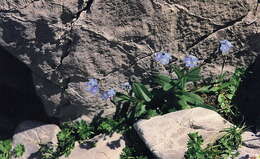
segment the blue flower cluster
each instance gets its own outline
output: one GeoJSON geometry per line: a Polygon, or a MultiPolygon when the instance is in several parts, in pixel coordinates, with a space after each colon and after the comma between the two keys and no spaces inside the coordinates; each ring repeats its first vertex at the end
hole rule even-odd
{"type": "MultiPolygon", "coordinates": [[[[172,58],[170,54],[165,52],[158,52],[154,54],[154,60],[159,63],[163,65],[169,64],[172,58]]],[[[187,55],[183,60],[183,61],[185,64],[185,66],[190,68],[195,67],[198,65],[198,58],[192,55],[187,55]]],[[[230,41],[226,40],[220,40],[220,46],[219,48],[223,55],[226,55],[233,47],[233,46],[230,41]]]]}
{"type": "Polygon", "coordinates": [[[85,83],[86,89],[86,90],[92,94],[96,94],[99,93],[99,88],[98,81],[95,79],[89,79],[89,81],[85,83]]]}
{"type": "Polygon", "coordinates": [[[114,97],[116,93],[114,89],[110,89],[108,90],[103,92],[103,94],[101,96],[102,99],[105,100],[106,100],[113,97],[113,95],[114,97]]]}
{"type": "Polygon", "coordinates": [[[229,52],[232,47],[233,49],[233,46],[230,41],[226,40],[221,40],[220,43],[220,48],[219,48],[223,55],[225,55],[229,52]]]}
{"type": "MultiPolygon", "coordinates": [[[[154,60],[159,63],[164,65],[169,64],[171,59],[172,59],[171,55],[168,53],[162,52],[158,52],[154,54],[154,60]]],[[[198,60],[195,56],[189,55],[185,57],[183,61],[184,61],[186,67],[190,67],[191,68],[197,66],[198,60]]]]}
{"type": "MultiPolygon", "coordinates": [[[[158,52],[154,54],[154,60],[159,63],[163,65],[165,65],[169,64],[172,59],[171,55],[169,53],[163,52],[158,52]]],[[[97,80],[92,78],[93,79],[89,79],[89,81],[85,83],[86,89],[89,92],[94,95],[100,93],[99,85],[97,80]]],[[[183,61],[186,67],[191,68],[196,67],[198,64],[198,58],[192,55],[189,55],[184,57],[183,61]]],[[[220,43],[220,48],[219,48],[223,55],[227,54],[233,46],[228,40],[221,40],[220,43]]],[[[109,90],[101,92],[101,98],[105,100],[111,98],[116,95],[116,93],[114,89],[109,89],[109,90]]],[[[131,90],[131,86],[128,82],[121,84],[121,88],[125,90],[131,90]]]]}
{"type": "Polygon", "coordinates": [[[184,60],[183,60],[185,64],[185,66],[190,68],[195,67],[196,67],[198,62],[198,58],[192,55],[187,55],[189,56],[185,56],[184,60]]]}
{"type": "MultiPolygon", "coordinates": [[[[107,100],[115,96],[116,95],[116,91],[113,89],[112,88],[108,90],[100,92],[98,81],[99,80],[91,78],[90,80],[89,78],[89,81],[85,83],[86,91],[87,91],[92,94],[95,95],[99,93],[101,94],[100,96],[103,100],[107,100]]],[[[130,90],[131,88],[131,86],[129,82],[128,82],[121,84],[121,88],[125,90],[130,90]]]]}
{"type": "MultiPolygon", "coordinates": [[[[88,92],[94,95],[97,95],[95,94],[100,93],[99,85],[97,79],[89,79],[89,81],[85,83],[86,89],[88,92]]],[[[114,89],[110,89],[106,91],[103,91],[101,94],[101,98],[105,100],[106,100],[113,97],[116,93],[114,89]]]]}
{"type": "Polygon", "coordinates": [[[172,58],[169,53],[161,52],[157,52],[159,53],[155,53],[154,56],[154,60],[157,62],[161,63],[163,65],[169,64],[169,63],[172,58]]]}

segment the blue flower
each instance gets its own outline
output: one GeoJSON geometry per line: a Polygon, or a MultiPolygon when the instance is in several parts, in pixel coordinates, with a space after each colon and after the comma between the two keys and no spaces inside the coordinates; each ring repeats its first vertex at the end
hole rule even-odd
{"type": "Polygon", "coordinates": [[[89,87],[97,86],[98,85],[98,81],[95,79],[90,79],[88,80],[90,81],[86,82],[86,86],[89,87]]]}
{"type": "Polygon", "coordinates": [[[131,90],[132,88],[129,82],[126,82],[122,84],[121,87],[122,89],[127,90],[131,90]]]}
{"type": "Polygon", "coordinates": [[[198,62],[198,58],[192,55],[189,55],[185,57],[183,61],[184,61],[186,67],[191,67],[189,68],[196,67],[198,62]]]}
{"type": "Polygon", "coordinates": [[[87,88],[87,91],[93,94],[97,94],[99,91],[99,86],[95,86],[87,88]]]}
{"type": "Polygon", "coordinates": [[[108,90],[103,92],[103,94],[101,96],[102,99],[106,100],[110,98],[111,98],[116,95],[116,93],[114,89],[110,89],[108,90]]]}
{"type": "Polygon", "coordinates": [[[230,41],[226,40],[221,40],[220,43],[220,50],[222,53],[223,54],[227,54],[229,51],[233,46],[230,41]]]}
{"type": "Polygon", "coordinates": [[[155,61],[160,63],[164,65],[169,64],[169,63],[172,58],[169,53],[161,52],[156,53],[154,55],[154,59],[155,61]]]}
{"type": "Polygon", "coordinates": [[[89,79],[89,81],[85,83],[86,88],[87,86],[86,90],[91,93],[93,94],[97,94],[99,92],[99,88],[98,81],[95,79],[89,79]]]}

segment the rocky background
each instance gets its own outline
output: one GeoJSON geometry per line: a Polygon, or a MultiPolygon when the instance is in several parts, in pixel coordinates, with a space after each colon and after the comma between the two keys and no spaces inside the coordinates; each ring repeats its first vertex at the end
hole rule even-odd
{"type": "MultiPolygon", "coordinates": [[[[131,79],[144,79],[154,71],[164,72],[165,68],[153,62],[153,53],[160,51],[170,52],[174,58],[173,62],[178,63],[185,55],[190,54],[197,56],[201,60],[207,61],[203,73],[205,77],[220,73],[222,60],[218,53],[219,40],[228,39],[235,46],[227,63],[226,70],[233,71],[236,66],[246,66],[252,64],[260,51],[260,9],[258,0],[92,0],[86,1],[80,0],[0,0],[0,38],[1,54],[9,54],[18,59],[24,64],[25,69],[29,69],[36,92],[43,103],[47,115],[63,120],[74,119],[83,115],[85,120],[91,120],[94,115],[102,111],[104,115],[111,115],[115,110],[113,104],[96,97],[86,91],[84,84],[90,78],[95,78],[99,80],[103,90],[114,88],[120,91],[120,84],[131,79]]],[[[22,77],[16,78],[17,74],[13,70],[13,80],[0,81],[4,84],[8,83],[24,85],[21,81],[22,77]]],[[[3,68],[12,67],[12,63],[7,64],[3,68]]],[[[37,101],[34,108],[38,108],[37,101]]]]}

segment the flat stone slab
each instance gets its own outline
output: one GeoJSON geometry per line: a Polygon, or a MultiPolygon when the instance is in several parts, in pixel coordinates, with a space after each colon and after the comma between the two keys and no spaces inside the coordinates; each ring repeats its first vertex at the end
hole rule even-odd
{"type": "Polygon", "coordinates": [[[154,117],[148,120],[142,120],[136,123],[134,126],[139,135],[154,155],[160,159],[184,159],[184,155],[187,149],[187,143],[189,138],[187,134],[194,132],[198,132],[203,137],[205,145],[211,143],[215,141],[222,136],[219,132],[224,129],[232,126],[232,124],[227,121],[214,111],[203,108],[199,108],[188,109],[166,114],[161,116],[154,117]]]}
{"type": "Polygon", "coordinates": [[[70,155],[67,157],[62,157],[59,159],[120,159],[120,155],[125,147],[125,142],[122,135],[120,134],[115,133],[111,136],[107,136],[101,135],[97,136],[93,139],[91,140],[97,141],[94,148],[90,148],[87,146],[81,145],[77,143],[75,147],[72,151],[70,155]]]}
{"type": "Polygon", "coordinates": [[[13,137],[13,145],[22,144],[25,148],[25,152],[22,157],[16,158],[17,159],[40,159],[39,154],[37,154],[38,151],[40,147],[39,144],[46,144],[49,142],[51,142],[55,144],[57,143],[57,139],[56,136],[60,129],[57,125],[51,124],[44,125],[44,124],[38,122],[30,121],[25,121],[18,126],[16,130],[16,134],[13,137]]]}

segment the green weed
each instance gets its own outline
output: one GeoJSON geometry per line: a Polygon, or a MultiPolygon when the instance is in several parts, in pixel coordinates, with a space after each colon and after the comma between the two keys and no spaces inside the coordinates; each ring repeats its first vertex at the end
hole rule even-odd
{"type": "Polygon", "coordinates": [[[0,141],[0,159],[10,159],[12,157],[16,157],[14,158],[20,157],[22,156],[25,151],[25,150],[24,146],[20,144],[15,147],[12,146],[12,144],[11,140],[2,140],[4,141],[0,141]]]}
{"type": "Polygon", "coordinates": [[[55,159],[63,155],[68,156],[71,152],[75,145],[76,140],[77,141],[81,143],[82,142],[93,137],[94,137],[93,127],[92,127],[84,121],[82,119],[81,121],[71,122],[64,123],[61,127],[61,131],[57,134],[58,144],[59,145],[54,145],[51,143],[45,145],[41,145],[40,151],[43,159],[55,159]]]}
{"type": "Polygon", "coordinates": [[[146,88],[146,86],[140,83],[133,83],[132,86],[132,90],[127,94],[117,93],[116,96],[113,101],[118,107],[116,114],[116,118],[118,118],[125,119],[128,124],[132,124],[138,120],[142,118],[148,118],[155,115],[159,115],[156,111],[149,108],[150,102],[152,101],[153,95],[151,91],[146,88]]]}
{"type": "Polygon", "coordinates": [[[139,156],[135,149],[136,148],[130,147],[125,147],[123,150],[122,154],[120,155],[120,159],[148,159],[148,157],[144,156],[139,156]]]}
{"type": "Polygon", "coordinates": [[[234,121],[238,118],[240,114],[237,108],[232,102],[240,83],[245,72],[245,69],[241,68],[237,68],[232,76],[228,79],[224,79],[225,75],[225,74],[222,75],[217,78],[213,83],[208,86],[204,86],[201,92],[203,92],[207,94],[212,94],[217,97],[216,98],[217,108],[217,112],[223,116],[225,118],[230,121],[234,121]]]}
{"type": "Polygon", "coordinates": [[[235,126],[221,131],[225,133],[224,136],[219,139],[214,143],[213,144],[209,144],[206,148],[202,149],[203,139],[197,132],[188,134],[189,138],[188,145],[188,149],[185,154],[185,158],[188,159],[224,159],[233,158],[239,155],[237,151],[242,142],[241,135],[244,131],[244,127],[240,128],[235,126]]]}
{"type": "Polygon", "coordinates": [[[172,71],[176,74],[178,78],[176,79],[171,79],[170,77],[163,75],[155,75],[155,77],[154,81],[159,84],[162,88],[169,96],[166,96],[166,101],[172,101],[172,103],[166,103],[172,107],[168,108],[170,110],[178,110],[187,109],[195,107],[203,107],[208,109],[215,110],[215,108],[209,105],[205,105],[203,98],[202,98],[198,95],[199,90],[193,89],[187,86],[193,84],[201,79],[200,71],[200,67],[196,67],[189,69],[182,69],[176,66],[172,66],[172,71]],[[173,105],[177,106],[174,108],[171,106],[173,105]]]}
{"type": "Polygon", "coordinates": [[[216,109],[210,105],[206,105],[203,100],[199,95],[197,90],[192,89],[187,86],[190,84],[198,81],[201,79],[200,72],[200,67],[196,67],[191,69],[181,69],[175,66],[171,69],[177,74],[178,79],[173,79],[168,76],[159,74],[154,75],[153,78],[154,83],[158,85],[149,89],[144,85],[140,83],[132,83],[132,90],[127,94],[117,93],[113,101],[118,107],[117,115],[124,118],[133,123],[142,118],[149,118],[160,114],[164,114],[170,112],[178,110],[187,109],[195,107],[202,107],[214,110],[216,109]]]}

